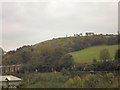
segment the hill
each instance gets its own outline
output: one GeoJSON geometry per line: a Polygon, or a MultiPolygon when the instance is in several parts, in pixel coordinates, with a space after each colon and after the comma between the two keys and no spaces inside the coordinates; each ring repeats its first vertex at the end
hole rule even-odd
{"type": "Polygon", "coordinates": [[[58,38],[50,40],[45,41],[40,43],[38,43],[34,45],[30,45],[21,47],[16,50],[10,51],[5,54],[3,58],[2,63],[3,65],[7,65],[20,64],[24,66],[24,71],[35,71],[37,69],[39,71],[50,71],[54,69],[55,70],[61,70],[63,67],[68,68],[72,65],[73,59],[71,55],[68,53],[72,52],[82,50],[89,47],[93,46],[102,45],[114,45],[118,44],[118,36],[116,35],[109,35],[111,36],[105,35],[93,35],[89,36],[78,36],[68,37],[58,38]]]}
{"type": "Polygon", "coordinates": [[[75,62],[85,63],[88,62],[92,62],[92,61],[94,58],[98,60],[99,60],[100,51],[104,49],[108,49],[109,52],[112,59],[114,59],[117,48],[118,50],[118,45],[102,45],[100,46],[95,46],[84,49],[83,50],[70,53],[73,57],[75,62]]]}

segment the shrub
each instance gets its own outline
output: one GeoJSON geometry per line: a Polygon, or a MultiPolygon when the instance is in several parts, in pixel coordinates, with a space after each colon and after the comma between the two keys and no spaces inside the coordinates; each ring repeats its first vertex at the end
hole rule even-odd
{"type": "Polygon", "coordinates": [[[97,76],[92,74],[87,75],[84,79],[83,77],[83,87],[86,88],[91,88],[96,87],[96,85],[98,81],[97,76]]]}
{"type": "Polygon", "coordinates": [[[74,85],[74,81],[71,77],[67,82],[68,87],[69,86],[73,86],[74,85]]]}

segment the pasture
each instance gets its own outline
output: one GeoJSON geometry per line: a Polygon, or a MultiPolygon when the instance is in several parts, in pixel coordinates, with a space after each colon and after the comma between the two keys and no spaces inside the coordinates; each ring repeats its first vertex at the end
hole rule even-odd
{"type": "Polygon", "coordinates": [[[116,50],[118,49],[118,45],[102,45],[100,46],[95,46],[91,47],[78,51],[70,53],[72,55],[75,62],[84,63],[90,63],[94,60],[92,59],[101,60],[99,59],[100,53],[100,51],[104,49],[108,49],[108,50],[110,54],[111,59],[113,60],[115,56],[116,50]]]}

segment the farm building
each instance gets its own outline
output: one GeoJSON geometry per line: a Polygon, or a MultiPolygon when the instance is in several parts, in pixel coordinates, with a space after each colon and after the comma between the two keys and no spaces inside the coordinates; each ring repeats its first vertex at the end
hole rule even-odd
{"type": "Polygon", "coordinates": [[[16,88],[16,86],[18,86],[21,82],[23,80],[15,76],[9,75],[5,76],[0,76],[0,87],[3,88],[16,88]]]}

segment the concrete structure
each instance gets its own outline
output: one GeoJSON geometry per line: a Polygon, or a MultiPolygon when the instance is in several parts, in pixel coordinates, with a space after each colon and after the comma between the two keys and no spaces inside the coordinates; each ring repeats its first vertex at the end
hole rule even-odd
{"type": "Polygon", "coordinates": [[[23,80],[15,76],[9,75],[5,76],[0,76],[0,88],[16,88],[16,86],[18,86],[21,82],[23,80]]]}

